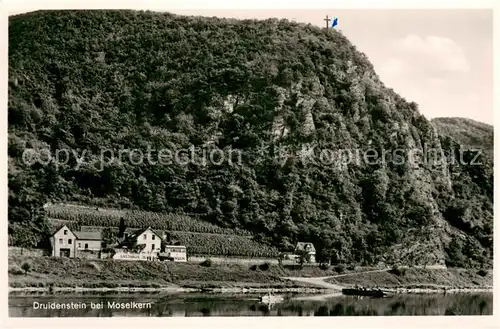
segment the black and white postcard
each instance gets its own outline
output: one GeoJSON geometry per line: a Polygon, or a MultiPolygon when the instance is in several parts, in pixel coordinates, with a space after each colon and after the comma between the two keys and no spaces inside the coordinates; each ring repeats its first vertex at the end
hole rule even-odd
{"type": "Polygon", "coordinates": [[[184,317],[329,317],[332,328],[343,317],[454,316],[481,316],[491,319],[493,314],[494,125],[493,100],[493,9],[335,8],[334,3],[326,9],[237,9],[148,7],[125,9],[63,8],[5,8],[8,66],[6,85],[6,202],[6,232],[9,318],[184,317]]]}

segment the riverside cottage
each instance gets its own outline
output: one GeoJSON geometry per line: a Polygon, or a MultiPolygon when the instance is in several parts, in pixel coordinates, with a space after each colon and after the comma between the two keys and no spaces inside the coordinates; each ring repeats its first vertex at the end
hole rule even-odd
{"type": "Polygon", "coordinates": [[[153,260],[158,259],[158,255],[161,250],[161,246],[162,238],[160,234],[156,232],[150,227],[143,229],[139,229],[134,232],[126,234],[117,249],[116,247],[114,256],[113,254],[113,259],[122,260],[153,260]]]}
{"type": "Polygon", "coordinates": [[[311,263],[315,263],[316,261],[316,257],[315,259],[316,253],[316,252],[315,248],[313,244],[308,242],[298,242],[295,249],[295,254],[297,254],[302,251],[304,250],[309,254],[309,258],[308,262],[311,263]]]}
{"type": "Polygon", "coordinates": [[[126,230],[118,248],[115,248],[115,254],[113,255],[113,259],[122,260],[142,260],[146,261],[163,260],[168,260],[178,262],[187,262],[187,254],[185,246],[177,245],[166,245],[165,240],[167,239],[166,235],[161,232],[153,230],[150,226],[146,229],[141,229],[133,231],[129,230],[126,230]]]}
{"type": "Polygon", "coordinates": [[[52,250],[52,256],[55,257],[82,258],[99,258],[102,244],[101,232],[93,232],[71,231],[65,224],[59,228],[51,235],[50,239],[52,250]]]}

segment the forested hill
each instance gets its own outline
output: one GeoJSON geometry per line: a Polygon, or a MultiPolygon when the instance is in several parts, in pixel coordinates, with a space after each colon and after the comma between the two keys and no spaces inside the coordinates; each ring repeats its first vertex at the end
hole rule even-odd
{"type": "MultiPolygon", "coordinates": [[[[240,227],[284,250],[298,241],[313,241],[321,258],[339,262],[375,263],[379,261],[425,263],[447,260],[449,265],[470,266],[488,263],[492,258],[493,188],[492,166],[426,162],[418,155],[415,161],[383,161],[382,152],[434,149],[444,151],[449,159],[458,157],[460,141],[452,134],[444,139],[416,106],[383,85],[366,56],[337,31],[281,20],[237,20],[178,16],[166,13],[126,11],[60,11],[31,13],[9,18],[9,233],[14,243],[35,243],[47,228],[40,206],[49,199],[144,209],[150,211],[198,214],[202,219],[223,227],[240,227]],[[138,149],[146,153],[148,149],[185,149],[195,145],[197,157],[205,149],[238,150],[240,158],[236,161],[155,164],[126,161],[97,166],[102,150],[138,149]],[[73,156],[67,164],[30,165],[21,161],[24,149],[49,150],[54,157],[57,150],[86,151],[87,160],[78,166],[73,156]],[[379,152],[375,160],[340,163],[337,150],[379,152]]],[[[471,161],[475,154],[465,151],[465,161],[471,161]]]]}
{"type": "Polygon", "coordinates": [[[431,121],[436,127],[441,135],[450,137],[461,143],[462,145],[470,147],[475,147],[493,152],[493,145],[494,133],[493,126],[484,123],[469,119],[463,118],[450,117],[448,118],[436,118],[431,121]]]}

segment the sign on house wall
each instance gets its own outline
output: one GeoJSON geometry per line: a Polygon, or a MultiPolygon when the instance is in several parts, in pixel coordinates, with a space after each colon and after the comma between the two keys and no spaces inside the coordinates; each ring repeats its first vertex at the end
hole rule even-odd
{"type": "Polygon", "coordinates": [[[131,253],[116,253],[113,257],[113,259],[118,260],[141,260],[145,261],[152,260],[156,259],[156,255],[151,254],[131,253]]]}

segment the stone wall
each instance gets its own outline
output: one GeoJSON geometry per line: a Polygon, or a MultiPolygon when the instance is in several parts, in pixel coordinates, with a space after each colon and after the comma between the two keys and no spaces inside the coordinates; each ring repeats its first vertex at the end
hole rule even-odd
{"type": "Polygon", "coordinates": [[[33,256],[38,257],[50,255],[48,250],[38,249],[25,248],[9,246],[8,249],[9,256],[21,256],[19,255],[28,256],[33,256]]]}
{"type": "MultiPolygon", "coordinates": [[[[200,263],[206,260],[206,259],[210,259],[213,263],[220,264],[235,264],[250,265],[257,264],[257,265],[266,263],[278,265],[279,263],[276,258],[248,258],[226,257],[200,256],[188,256],[188,262],[193,263],[200,263]]],[[[282,265],[298,265],[298,263],[294,260],[283,260],[282,265]]],[[[305,266],[312,265],[317,266],[319,264],[315,263],[307,264],[306,262],[305,266]]]]}

